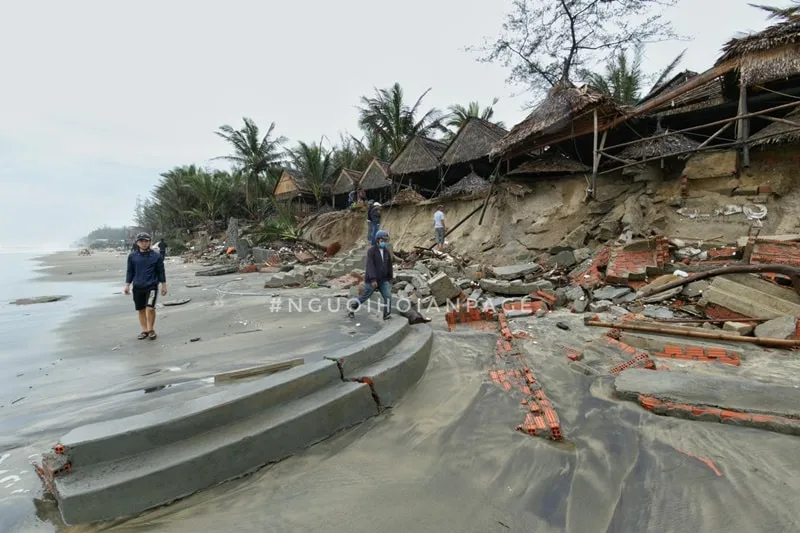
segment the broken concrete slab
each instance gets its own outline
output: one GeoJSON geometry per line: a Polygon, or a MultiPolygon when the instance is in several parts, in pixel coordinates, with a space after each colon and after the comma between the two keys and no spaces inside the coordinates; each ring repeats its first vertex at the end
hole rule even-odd
{"type": "Polygon", "coordinates": [[[444,305],[449,301],[457,297],[461,294],[461,290],[446,273],[441,272],[429,280],[427,284],[437,305],[444,305]]]}
{"type": "Polygon", "coordinates": [[[252,250],[253,261],[257,264],[262,264],[267,263],[274,257],[278,255],[276,251],[259,247],[254,247],[252,250]]]}
{"type": "Polygon", "coordinates": [[[731,332],[743,336],[750,335],[754,331],[754,327],[752,324],[737,322],[725,322],[723,325],[723,331],[731,332]]]}
{"type": "Polygon", "coordinates": [[[716,277],[699,302],[704,306],[710,303],[723,307],[741,315],[757,318],[776,318],[784,316],[800,316],[800,297],[791,290],[783,288],[749,274],[736,274],[716,277]]]}
{"type": "Polygon", "coordinates": [[[516,279],[517,283],[502,280],[490,279],[484,279],[480,281],[480,288],[486,292],[509,296],[524,296],[530,294],[540,289],[538,283],[524,283],[516,279]]]}
{"type": "MultiPolygon", "coordinates": [[[[633,331],[622,331],[620,335],[620,341],[631,346],[654,353],[664,353],[667,347],[677,347],[685,352],[687,348],[722,349],[728,354],[741,359],[745,357],[742,346],[738,344],[720,341],[716,342],[709,340],[671,335],[633,331]]],[[[698,328],[674,324],[670,324],[671,329],[686,329],[690,331],[698,328]]]]}
{"type": "MultiPolygon", "coordinates": [[[[682,292],[683,286],[664,291],[642,299],[643,303],[657,303],[665,301],[676,296],[682,292]]],[[[652,282],[640,289],[641,292],[646,293],[649,291],[675,281],[683,279],[677,276],[669,274],[670,275],[664,275],[659,277],[652,282]]]]}
{"type": "Polygon", "coordinates": [[[164,307],[176,306],[180,306],[188,303],[191,302],[191,298],[187,298],[185,299],[181,299],[168,301],[163,303],[164,307]]]}
{"type": "Polygon", "coordinates": [[[684,297],[693,298],[701,296],[710,286],[711,282],[704,280],[700,280],[688,284],[683,287],[681,293],[684,297]]]}
{"type": "Polygon", "coordinates": [[[554,261],[558,267],[569,268],[576,264],[576,258],[571,250],[564,250],[555,255],[554,261]]]}
{"type": "MultiPolygon", "coordinates": [[[[754,242],[774,241],[787,242],[800,242],[800,234],[780,234],[776,235],[761,235],[754,238],[754,242]]],[[[737,239],[737,246],[740,248],[744,248],[748,242],[749,237],[741,237],[737,239]]]]}
{"type": "Polygon", "coordinates": [[[617,287],[609,285],[600,289],[593,291],[593,298],[600,300],[609,300],[614,301],[628,294],[632,293],[632,290],[628,287],[617,287]]]}
{"type": "Polygon", "coordinates": [[[528,264],[523,264],[500,267],[493,267],[492,270],[494,277],[498,280],[511,280],[520,279],[529,274],[537,272],[541,270],[541,266],[535,263],[526,263],[528,264]]]}
{"type": "Polygon", "coordinates": [[[796,418],[800,415],[800,395],[795,387],[770,383],[764,383],[753,380],[719,376],[693,374],[680,372],[657,372],[639,369],[630,369],[621,373],[615,380],[614,386],[617,394],[626,399],[637,399],[640,394],[657,398],[661,400],[685,404],[714,407],[756,414],[764,414],[796,418]]]}
{"type": "Polygon", "coordinates": [[[582,287],[578,286],[571,286],[568,290],[567,288],[565,295],[567,300],[571,302],[573,301],[580,300],[585,298],[585,293],[582,287]]]}
{"type": "Polygon", "coordinates": [[[238,273],[238,265],[219,265],[206,269],[200,270],[194,273],[197,276],[216,276],[230,274],[234,273],[238,273]]]}
{"type": "Polygon", "coordinates": [[[788,339],[794,336],[796,329],[796,316],[782,316],[766,322],[762,323],[755,327],[755,336],[763,338],[788,339]]]}
{"type": "Polygon", "coordinates": [[[589,304],[589,308],[591,312],[596,313],[604,312],[608,310],[613,306],[613,302],[606,300],[601,300],[599,301],[593,302],[589,304]]]}

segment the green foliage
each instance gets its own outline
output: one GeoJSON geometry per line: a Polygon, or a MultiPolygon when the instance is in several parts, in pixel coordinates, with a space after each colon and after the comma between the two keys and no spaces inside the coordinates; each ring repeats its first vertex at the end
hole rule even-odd
{"type": "Polygon", "coordinates": [[[375,97],[362,97],[359,112],[359,125],[365,131],[381,139],[388,147],[390,157],[394,157],[399,153],[410,138],[415,135],[429,136],[435,133],[448,133],[442,122],[442,113],[433,107],[422,114],[421,107],[423,99],[431,89],[426,90],[416,101],[413,106],[409,107],[405,100],[403,89],[397,82],[392,87],[385,89],[375,89],[375,97]]]}
{"type": "Polygon", "coordinates": [[[309,144],[300,141],[296,147],[288,151],[287,153],[296,171],[305,178],[313,193],[318,206],[321,205],[323,196],[330,183],[334,169],[333,160],[334,152],[323,147],[321,142],[309,144]]]}
{"type": "Polygon", "coordinates": [[[127,238],[128,227],[113,228],[108,226],[104,226],[94,230],[87,235],[86,240],[91,243],[92,241],[105,239],[115,244],[127,238]]]}
{"type": "Polygon", "coordinates": [[[494,114],[494,106],[499,101],[498,98],[494,98],[491,105],[481,109],[479,102],[475,101],[469,103],[466,107],[458,104],[449,107],[449,112],[444,121],[444,125],[449,128],[446,138],[448,140],[452,140],[464,124],[471,118],[480,118],[486,121],[492,122],[502,128],[506,128],[502,121],[492,121],[494,114]]]}
{"type": "Polygon", "coordinates": [[[273,212],[271,216],[262,223],[255,235],[256,244],[281,240],[290,241],[295,241],[301,238],[301,232],[296,218],[289,207],[273,202],[273,212]]]}

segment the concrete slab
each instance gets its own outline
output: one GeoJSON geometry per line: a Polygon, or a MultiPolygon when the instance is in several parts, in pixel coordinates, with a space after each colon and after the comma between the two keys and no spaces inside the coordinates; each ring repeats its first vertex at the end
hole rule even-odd
{"type": "Polygon", "coordinates": [[[381,359],[408,334],[410,326],[406,320],[400,319],[387,322],[385,326],[376,334],[353,345],[339,350],[328,355],[325,359],[336,364],[338,368],[345,371],[375,363],[381,359]]]}
{"type": "Polygon", "coordinates": [[[60,439],[74,468],[78,469],[86,465],[94,464],[142,453],[159,446],[164,446],[184,440],[263,410],[304,396],[339,381],[340,376],[337,364],[324,360],[297,367],[253,382],[240,384],[235,387],[179,404],[128,417],[109,420],[76,428],[60,439]]]}
{"type": "Polygon", "coordinates": [[[433,339],[433,331],[428,325],[419,325],[409,326],[410,331],[406,337],[380,361],[372,365],[350,371],[345,373],[345,379],[361,379],[368,378],[382,408],[389,407],[395,404],[403,394],[421,378],[427,367],[430,356],[433,339]]]}
{"type": "Polygon", "coordinates": [[[630,369],[621,373],[615,380],[614,386],[617,394],[626,399],[635,399],[641,394],[672,402],[716,407],[751,413],[774,415],[793,418],[800,416],[800,395],[795,387],[729,377],[702,375],[677,372],[659,372],[648,370],[630,369]]]}
{"type": "Polygon", "coordinates": [[[800,297],[790,289],[785,289],[751,275],[747,274],[717,277],[703,294],[702,304],[712,303],[726,308],[737,313],[754,318],[776,318],[787,315],[800,316],[800,297]]]}
{"type": "Polygon", "coordinates": [[[335,433],[377,414],[377,408],[367,385],[353,382],[340,382],[292,403],[261,411],[234,424],[224,425],[184,442],[177,442],[137,456],[74,471],[54,481],[61,514],[67,524],[95,522],[136,514],[242,475],[270,463],[278,461],[335,433]]]}
{"type": "Polygon", "coordinates": [[[495,278],[501,280],[511,280],[524,278],[526,275],[537,272],[541,270],[541,266],[535,263],[529,263],[525,264],[497,267],[493,267],[492,271],[495,278]]]}

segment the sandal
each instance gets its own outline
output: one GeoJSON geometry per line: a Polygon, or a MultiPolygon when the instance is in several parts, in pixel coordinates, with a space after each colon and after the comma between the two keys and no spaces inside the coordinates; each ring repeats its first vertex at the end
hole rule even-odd
{"type": "Polygon", "coordinates": [[[149,339],[151,340],[155,340],[157,337],[157,335],[155,331],[150,331],[149,334],[149,339]]]}
{"type": "Polygon", "coordinates": [[[144,331],[140,333],[137,338],[138,340],[142,340],[148,338],[149,334],[149,332],[144,331]]]}

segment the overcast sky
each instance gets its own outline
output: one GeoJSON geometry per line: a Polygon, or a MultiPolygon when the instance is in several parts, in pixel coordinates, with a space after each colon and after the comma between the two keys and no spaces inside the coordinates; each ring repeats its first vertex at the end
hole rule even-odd
{"type": "MultiPolygon", "coordinates": [[[[31,0],[5,3],[0,8],[0,180],[5,192],[0,198],[1,246],[21,243],[65,246],[100,225],[130,225],[136,196],[148,194],[162,171],[181,164],[209,165],[211,157],[227,154],[226,144],[212,133],[220,124],[240,125],[242,116],[252,117],[264,130],[274,120],[278,133],[295,140],[317,141],[323,135],[335,141],[340,131],[356,131],[358,97],[398,81],[412,100],[432,86],[425,104],[441,108],[478,99],[485,106],[497,95],[496,118],[512,125],[526,116],[521,104],[531,98],[505,83],[506,72],[502,67],[478,63],[464,48],[497,34],[509,0],[407,0],[400,2],[357,0],[280,2],[273,0],[186,0],[119,2],[104,0],[31,0]]],[[[701,71],[712,65],[722,44],[737,32],[761,30],[766,18],[744,0],[683,0],[666,13],[679,33],[692,37],[694,41],[652,45],[646,50],[645,67],[651,71],[663,66],[683,48],[689,48],[681,67],[701,71]]]]}

